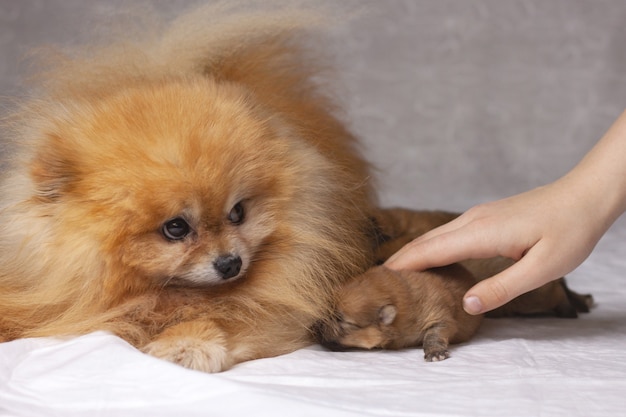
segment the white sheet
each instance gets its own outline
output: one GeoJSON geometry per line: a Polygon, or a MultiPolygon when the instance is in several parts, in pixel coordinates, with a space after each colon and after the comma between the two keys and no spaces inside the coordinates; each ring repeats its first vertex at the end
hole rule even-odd
{"type": "Polygon", "coordinates": [[[315,345],[282,357],[247,362],[223,373],[211,375],[184,369],[142,354],[116,337],[100,332],[69,340],[29,339],[0,344],[0,415],[17,417],[192,416],[302,416],[323,417],[346,416],[610,416],[626,415],[626,296],[624,281],[626,262],[626,222],[621,221],[602,240],[594,253],[569,279],[572,288],[580,292],[592,292],[598,304],[593,311],[577,320],[553,319],[521,319],[487,320],[472,342],[452,347],[450,359],[437,363],[424,363],[421,351],[330,353],[315,345]]]}

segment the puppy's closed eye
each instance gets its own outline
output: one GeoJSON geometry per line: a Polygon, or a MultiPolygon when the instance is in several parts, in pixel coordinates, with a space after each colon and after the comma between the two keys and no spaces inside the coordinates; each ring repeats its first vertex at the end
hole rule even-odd
{"type": "Polygon", "coordinates": [[[349,321],[339,321],[339,325],[342,331],[345,333],[359,329],[363,328],[363,326],[361,326],[356,323],[349,321]]]}

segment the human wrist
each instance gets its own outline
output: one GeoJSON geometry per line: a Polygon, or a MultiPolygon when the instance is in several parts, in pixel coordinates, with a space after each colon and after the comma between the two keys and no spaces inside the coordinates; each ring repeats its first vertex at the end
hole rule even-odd
{"type": "Polygon", "coordinates": [[[558,182],[564,183],[566,191],[571,194],[570,198],[580,201],[580,205],[586,214],[587,220],[593,220],[599,229],[598,233],[603,234],[617,219],[626,209],[626,171],[622,167],[614,166],[602,162],[594,163],[584,160],[558,182]]]}

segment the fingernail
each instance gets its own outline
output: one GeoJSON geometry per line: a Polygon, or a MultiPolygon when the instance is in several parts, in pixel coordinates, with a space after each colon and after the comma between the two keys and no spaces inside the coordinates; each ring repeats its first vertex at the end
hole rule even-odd
{"type": "Polygon", "coordinates": [[[463,304],[464,310],[469,314],[476,315],[474,314],[479,314],[481,313],[483,308],[481,302],[479,298],[475,296],[469,296],[465,298],[464,297],[463,304]]]}

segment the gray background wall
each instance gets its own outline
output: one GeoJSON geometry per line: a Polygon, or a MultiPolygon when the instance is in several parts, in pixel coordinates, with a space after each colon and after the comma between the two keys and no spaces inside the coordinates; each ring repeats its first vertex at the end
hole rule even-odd
{"type": "MultiPolygon", "coordinates": [[[[336,31],[337,39],[329,47],[336,57],[344,88],[339,93],[346,107],[346,118],[363,140],[366,154],[377,166],[382,204],[462,210],[480,202],[513,194],[552,181],[570,169],[601,136],[626,105],[626,0],[372,0],[358,2],[368,6],[371,13],[336,31]]],[[[80,38],[80,29],[89,26],[91,17],[110,13],[120,5],[133,2],[82,0],[0,0],[0,95],[12,95],[19,86],[19,56],[30,47],[45,42],[74,42],[80,38]]],[[[154,1],[157,7],[174,12],[188,1],[154,1]]]]}

